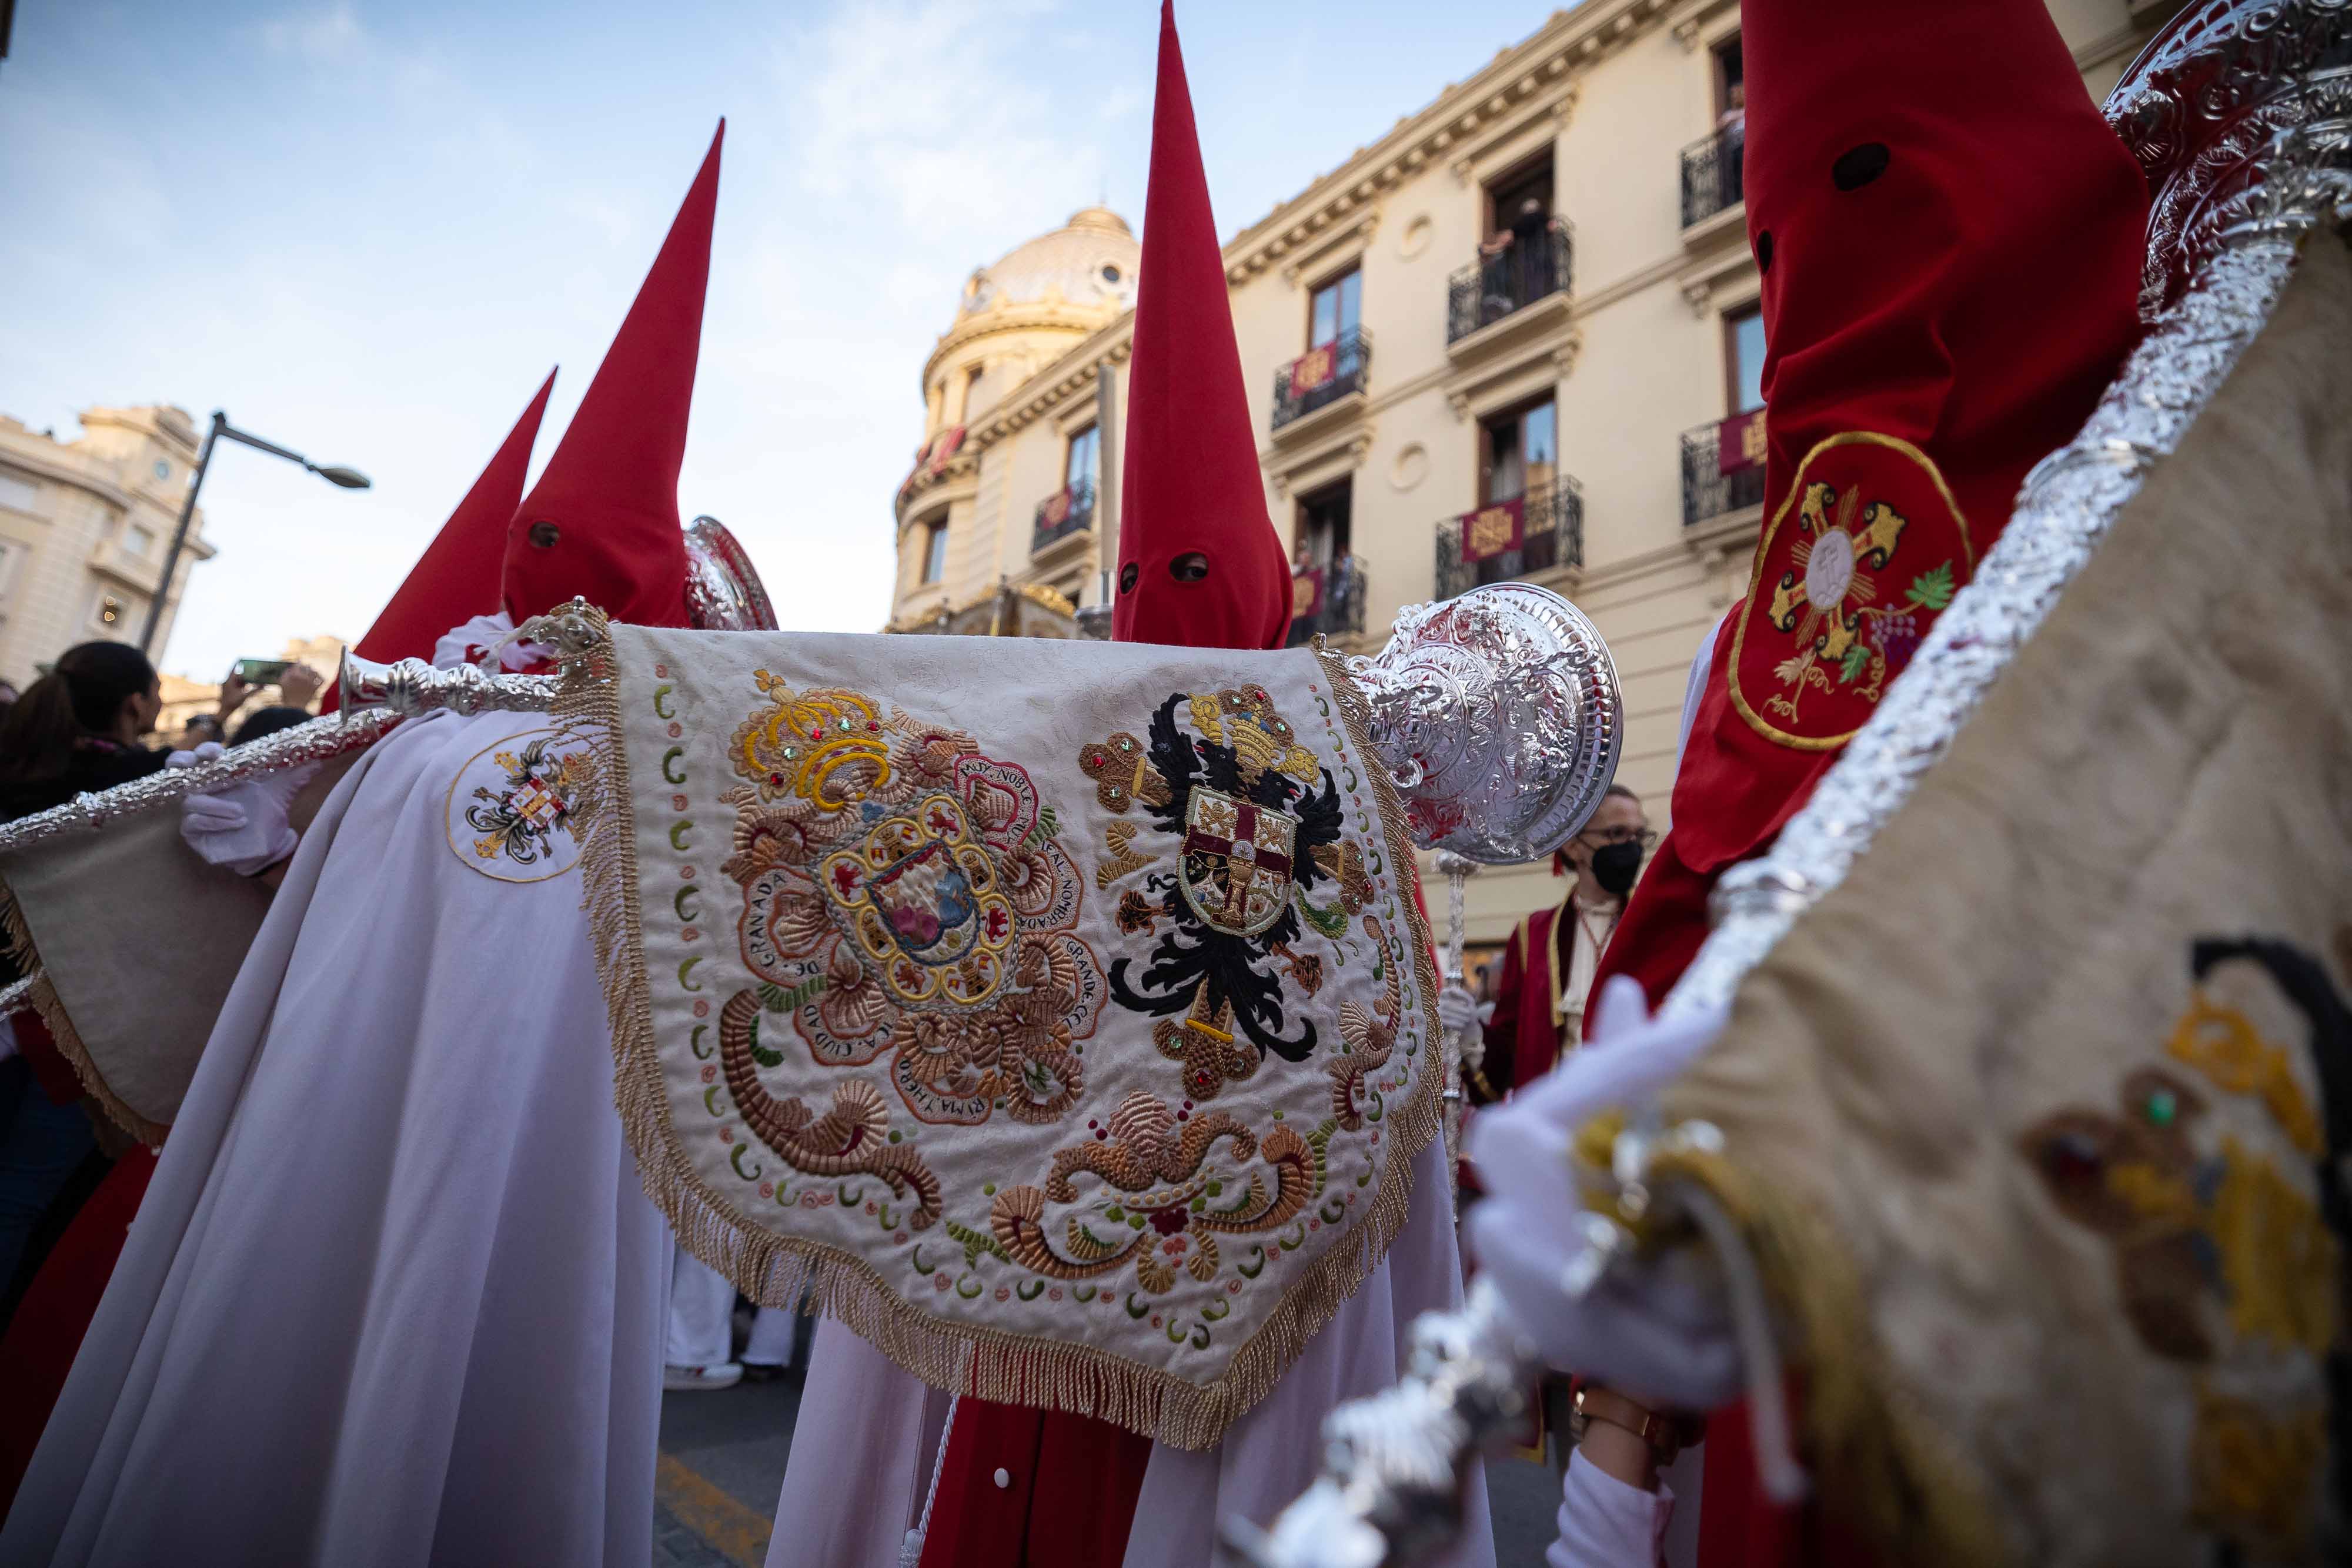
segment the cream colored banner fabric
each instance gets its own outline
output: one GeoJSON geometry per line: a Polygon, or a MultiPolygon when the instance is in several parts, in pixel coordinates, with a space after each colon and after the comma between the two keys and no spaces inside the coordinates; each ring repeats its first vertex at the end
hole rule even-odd
{"type": "Polygon", "coordinates": [[[1714,1121],[1727,1137],[1724,1158],[1689,1161],[1745,1220],[1801,1352],[1812,1469],[1829,1503],[1869,1523],[1903,1563],[2177,1565],[2321,1561],[2325,1498],[2345,1499],[2352,1388],[2346,1376],[2347,1155],[2352,1148],[2352,266],[2341,243],[2315,235],[2271,323],[1917,790],[1852,872],[1743,983],[1725,1040],[1670,1097],[1670,1114],[1714,1121]]]}
{"type": "Polygon", "coordinates": [[[788,1302],[809,1277],[825,1306],[917,1375],[986,1397],[1090,1412],[1177,1445],[1204,1448],[1265,1392],[1382,1253],[1406,1213],[1410,1162],[1438,1125],[1433,983],[1400,812],[1363,745],[1357,697],[1317,652],[1234,653],[1023,640],[687,632],[613,626],[610,680],[577,686],[566,704],[598,746],[588,891],[615,1020],[619,1104],[653,1188],[689,1248],[764,1302],[788,1302]]]}

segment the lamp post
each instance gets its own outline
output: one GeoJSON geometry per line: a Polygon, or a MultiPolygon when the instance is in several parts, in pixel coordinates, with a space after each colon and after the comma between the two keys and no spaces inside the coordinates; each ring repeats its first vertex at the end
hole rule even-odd
{"type": "Polygon", "coordinates": [[[139,643],[141,651],[153,656],[153,643],[210,461],[215,441],[224,437],[294,463],[344,489],[366,489],[372,482],[367,476],[345,465],[317,465],[299,454],[231,426],[224,411],[215,411],[165,558],[158,588],[151,600],[139,643]]]}

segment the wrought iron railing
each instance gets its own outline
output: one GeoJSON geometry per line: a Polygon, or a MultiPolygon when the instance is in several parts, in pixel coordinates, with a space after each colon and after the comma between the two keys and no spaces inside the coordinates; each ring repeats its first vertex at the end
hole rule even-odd
{"type": "Polygon", "coordinates": [[[1276,371],[1271,428],[1277,431],[1297,418],[1363,389],[1371,351],[1370,335],[1360,326],[1348,329],[1330,342],[1276,371]],[[1298,385],[1298,374],[1307,359],[1328,350],[1332,360],[1321,381],[1304,386],[1298,385]]]}
{"type": "Polygon", "coordinates": [[[1326,570],[1319,603],[1309,613],[1294,617],[1285,646],[1296,647],[1307,643],[1318,633],[1335,637],[1365,630],[1365,573],[1360,559],[1351,554],[1336,557],[1326,570]]]}
{"type": "Polygon", "coordinates": [[[1682,184],[1681,196],[1682,225],[1686,228],[1743,201],[1743,172],[1744,123],[1723,127],[1685,149],[1681,154],[1682,184]]]}
{"type": "Polygon", "coordinates": [[[1568,293],[1572,287],[1573,228],[1565,218],[1554,217],[1542,230],[1513,237],[1498,249],[1454,273],[1449,280],[1448,343],[1454,342],[1547,297],[1568,293]]]}
{"type": "Polygon", "coordinates": [[[1435,598],[1448,600],[1475,587],[1530,575],[1558,567],[1581,567],[1583,511],[1580,486],[1571,476],[1562,475],[1529,488],[1521,498],[1523,517],[1520,546],[1475,559],[1465,559],[1463,536],[1464,521],[1459,516],[1440,520],[1435,528],[1435,598]]]}
{"type": "Polygon", "coordinates": [[[1720,422],[1712,422],[1684,434],[1680,438],[1682,471],[1683,521],[1689,528],[1713,517],[1762,504],[1766,472],[1760,462],[1723,473],[1719,457],[1720,422]]]}
{"type": "Polygon", "coordinates": [[[1069,536],[1090,529],[1095,501],[1095,486],[1091,480],[1077,480],[1041,500],[1034,513],[1032,550],[1034,556],[1069,536]]]}

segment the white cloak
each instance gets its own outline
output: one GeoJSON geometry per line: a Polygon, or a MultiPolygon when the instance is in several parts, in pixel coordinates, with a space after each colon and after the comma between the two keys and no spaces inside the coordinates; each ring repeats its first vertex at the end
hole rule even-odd
{"type": "Polygon", "coordinates": [[[614,1110],[607,1019],[573,869],[540,883],[499,882],[471,868],[447,825],[457,769],[503,737],[546,727],[533,715],[412,721],[373,748],[343,779],[306,835],[225,1005],[123,1252],[0,1539],[0,1564],[331,1564],[338,1568],[538,1563],[643,1566],[650,1548],[668,1234],[643,1190],[614,1110]]]}

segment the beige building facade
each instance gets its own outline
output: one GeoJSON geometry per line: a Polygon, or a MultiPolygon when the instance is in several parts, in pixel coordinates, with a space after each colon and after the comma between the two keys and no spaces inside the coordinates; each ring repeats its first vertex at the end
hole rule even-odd
{"type": "MultiPolygon", "coordinates": [[[[1625,688],[1628,737],[1619,776],[1665,827],[1679,711],[1691,660],[1705,632],[1741,591],[1760,522],[1761,469],[1745,457],[1764,343],[1738,184],[1743,81],[1735,0],[1585,0],[1394,126],[1225,246],[1231,300],[1272,517],[1297,561],[1295,642],[1319,632],[1356,649],[1376,647],[1400,607],[1512,576],[1545,583],[1580,605],[1611,644],[1625,688]]],[[[1116,520],[1099,514],[1099,476],[1118,463],[1100,444],[1099,370],[1108,365],[1123,403],[1135,246],[1117,216],[1096,209],[983,270],[925,370],[926,443],[896,500],[899,568],[888,621],[892,631],[1069,634],[1068,606],[1095,601],[1116,520]],[[1084,267],[1043,266],[1037,248],[1074,256],[1120,292],[1089,290],[1084,267]]],[[[2177,1],[2050,0],[2093,97],[2103,97],[2177,1]]],[[[1558,887],[1539,866],[1481,875],[1470,886],[1471,940],[1496,943],[1527,910],[1558,902],[1558,887]]]]}
{"type": "Polygon", "coordinates": [[[203,538],[203,510],[193,517],[186,546],[167,591],[162,580],[163,560],[197,460],[199,436],[186,411],[170,406],[84,410],[79,438],[67,443],[0,415],[0,677],[22,689],[46,663],[77,643],[104,639],[136,643],[155,594],[166,591],[157,645],[167,640],[191,570],[215,552],[203,538]]]}

